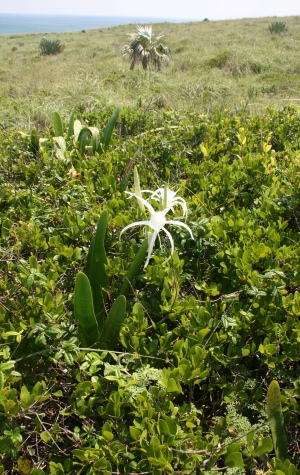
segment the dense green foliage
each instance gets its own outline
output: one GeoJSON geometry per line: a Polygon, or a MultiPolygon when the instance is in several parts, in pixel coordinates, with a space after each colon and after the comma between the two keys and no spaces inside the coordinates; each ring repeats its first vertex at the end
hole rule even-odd
{"type": "MultiPolygon", "coordinates": [[[[20,132],[9,128],[0,130],[0,295],[0,472],[40,475],[119,473],[164,475],[174,473],[253,473],[257,470],[270,473],[299,474],[299,441],[300,269],[299,224],[300,196],[300,111],[290,107],[279,111],[269,108],[263,116],[248,116],[243,109],[236,116],[224,108],[211,116],[170,111],[148,112],[140,108],[124,108],[119,114],[110,145],[100,149],[93,147],[94,134],[87,134],[84,147],[72,135],[63,141],[57,139],[66,128],[55,115],[54,130],[20,132]],[[155,189],[167,182],[186,200],[189,211],[187,220],[195,239],[175,226],[172,230],[176,250],[171,260],[164,262],[169,253],[168,243],[162,235],[161,247],[157,246],[147,268],[141,267],[127,293],[126,314],[115,351],[81,348],[74,311],[75,276],[87,268],[88,251],[101,213],[108,212],[105,246],[107,261],[105,267],[110,283],[106,291],[106,313],[115,302],[129,268],[144,241],[143,229],[136,228],[119,239],[123,227],[139,219],[139,207],[123,191],[133,189],[132,165],[139,169],[141,189],[155,189]],[[282,412],[286,431],[288,452],[285,460],[276,458],[266,407],[267,390],[272,380],[280,383],[282,412]]],[[[91,131],[103,129],[112,113],[114,109],[76,117],[91,131]]]]}

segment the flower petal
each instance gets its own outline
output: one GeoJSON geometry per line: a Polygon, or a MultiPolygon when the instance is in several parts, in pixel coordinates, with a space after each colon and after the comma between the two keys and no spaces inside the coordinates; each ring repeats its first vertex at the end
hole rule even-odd
{"type": "Polygon", "coordinates": [[[146,268],[148,264],[151,257],[155,241],[157,237],[158,233],[158,232],[154,231],[156,232],[152,233],[149,244],[148,245],[148,252],[147,259],[145,263],[144,268],[146,268]]]}
{"type": "Polygon", "coordinates": [[[174,252],[174,242],[172,236],[168,230],[164,228],[163,229],[163,230],[166,234],[170,241],[171,247],[171,257],[174,252]]]}
{"type": "Polygon", "coordinates": [[[189,231],[189,232],[191,236],[193,240],[194,238],[193,234],[192,232],[188,225],[186,225],[186,224],[179,221],[172,220],[168,220],[166,224],[171,224],[175,226],[180,226],[184,228],[188,231],[189,231]]]}
{"type": "Polygon", "coordinates": [[[126,193],[130,195],[130,198],[134,197],[139,201],[145,205],[151,214],[155,213],[155,211],[149,202],[140,196],[137,195],[137,194],[129,192],[126,193]]]}
{"type": "Polygon", "coordinates": [[[139,222],[135,222],[128,225],[123,228],[120,234],[120,238],[122,234],[127,230],[133,227],[146,225],[149,225],[149,221],[137,221],[139,222]]]}

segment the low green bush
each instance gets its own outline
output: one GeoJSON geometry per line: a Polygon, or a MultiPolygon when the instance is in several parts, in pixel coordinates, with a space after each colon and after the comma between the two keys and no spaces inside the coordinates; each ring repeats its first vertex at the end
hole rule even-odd
{"type": "Polygon", "coordinates": [[[234,54],[230,51],[226,50],[219,53],[215,56],[207,61],[207,65],[210,67],[215,68],[219,68],[221,69],[225,67],[225,66],[232,57],[233,55],[234,54]]]}
{"type": "Polygon", "coordinates": [[[50,40],[46,38],[42,38],[39,45],[40,54],[43,56],[48,55],[55,55],[60,53],[63,51],[64,47],[61,43],[59,39],[51,40],[50,40]]]}
{"type": "Polygon", "coordinates": [[[273,22],[269,25],[268,29],[271,34],[280,34],[285,33],[288,31],[288,27],[285,22],[281,21],[275,21],[277,22],[273,22]]]}
{"type": "Polygon", "coordinates": [[[250,116],[244,108],[237,114],[218,109],[210,116],[162,110],[151,112],[140,108],[123,108],[118,115],[113,109],[74,118],[66,125],[56,113],[52,129],[22,132],[7,128],[0,131],[0,472],[39,475],[62,475],[111,473],[144,474],[245,473],[264,472],[296,475],[300,473],[298,431],[300,420],[299,389],[300,320],[300,155],[299,108],[267,109],[263,116],[250,116]],[[139,170],[141,194],[155,207],[163,204],[162,193],[146,193],[165,184],[185,200],[170,201],[172,222],[160,224],[171,228],[174,251],[170,260],[170,241],[163,231],[154,246],[147,266],[139,265],[129,271],[145,240],[143,211],[126,191],[138,193],[133,174],[134,166],[139,170]],[[107,330],[104,338],[111,337],[111,347],[94,338],[88,348],[81,332],[92,307],[105,326],[117,295],[126,294],[125,317],[123,303],[114,331],[107,330]],[[287,447],[278,451],[278,436],[284,427],[287,447]],[[83,291],[83,271],[91,284],[93,295],[83,291]],[[184,215],[193,235],[177,226],[184,215]],[[274,399],[274,380],[278,389],[274,399]]]}

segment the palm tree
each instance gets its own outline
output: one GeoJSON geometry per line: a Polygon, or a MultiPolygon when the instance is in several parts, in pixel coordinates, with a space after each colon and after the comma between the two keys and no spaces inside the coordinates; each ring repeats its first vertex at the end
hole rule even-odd
{"type": "Polygon", "coordinates": [[[168,63],[170,59],[170,52],[168,48],[163,45],[160,41],[163,35],[156,37],[152,34],[152,26],[146,26],[136,25],[137,32],[129,34],[130,38],[130,42],[122,48],[122,54],[124,55],[129,54],[131,61],[130,69],[133,70],[137,60],[141,61],[142,65],[145,70],[152,66],[159,71],[161,70],[162,63],[168,63]]]}

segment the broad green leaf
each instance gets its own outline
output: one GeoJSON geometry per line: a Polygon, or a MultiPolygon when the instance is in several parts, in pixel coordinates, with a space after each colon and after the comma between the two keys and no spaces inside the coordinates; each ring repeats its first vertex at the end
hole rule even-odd
{"type": "Polygon", "coordinates": [[[40,433],[40,437],[45,443],[49,443],[47,442],[51,441],[51,434],[50,436],[49,432],[45,431],[43,431],[40,433]]]}
{"type": "Polygon", "coordinates": [[[173,468],[167,460],[161,455],[160,454],[159,458],[152,457],[150,456],[148,457],[148,461],[155,466],[165,470],[170,470],[168,471],[173,472],[173,468]]]}
{"type": "Polygon", "coordinates": [[[211,330],[209,328],[205,328],[200,330],[199,331],[197,334],[197,338],[199,342],[199,343],[203,343],[203,341],[208,334],[209,334],[211,330]]]}
{"type": "Polygon", "coordinates": [[[163,418],[166,423],[168,427],[169,434],[175,436],[177,433],[177,426],[178,428],[176,421],[168,416],[167,415],[163,415],[163,418]]]}
{"type": "Polygon", "coordinates": [[[273,449],[273,444],[271,438],[268,436],[261,438],[258,439],[258,442],[257,447],[253,450],[251,450],[251,453],[252,457],[258,457],[267,453],[271,452],[273,449]]]}
{"type": "Polygon", "coordinates": [[[249,447],[249,449],[251,445],[255,434],[255,431],[254,430],[248,433],[246,438],[247,442],[247,444],[249,447]]]}
{"type": "Polygon", "coordinates": [[[168,379],[167,386],[167,392],[173,393],[171,392],[180,393],[182,392],[182,389],[179,383],[176,382],[174,378],[172,378],[172,377],[168,379]]]}
{"type": "Polygon", "coordinates": [[[0,371],[7,371],[13,368],[15,364],[15,361],[14,360],[10,360],[0,364],[0,371]]]}
{"type": "Polygon", "coordinates": [[[87,460],[86,459],[85,454],[85,450],[79,449],[74,449],[73,451],[72,449],[72,454],[80,460],[83,461],[87,460]]]}
{"type": "Polygon", "coordinates": [[[230,444],[228,448],[227,449],[227,455],[231,454],[229,453],[237,452],[243,447],[244,443],[242,442],[235,442],[231,444],[230,444]]]}
{"type": "Polygon", "coordinates": [[[29,392],[26,386],[22,386],[21,388],[20,397],[20,401],[21,405],[25,410],[27,409],[33,404],[35,400],[35,396],[29,392]]]}
{"type": "Polygon", "coordinates": [[[135,427],[134,426],[130,426],[129,428],[130,436],[131,436],[133,440],[139,440],[139,439],[141,435],[141,431],[135,427]]]}
{"type": "Polygon", "coordinates": [[[238,452],[231,452],[225,459],[225,465],[231,467],[242,469],[244,469],[244,464],[242,456],[242,454],[238,452]]]}
{"type": "Polygon", "coordinates": [[[11,449],[12,445],[11,439],[7,437],[5,437],[0,440],[0,453],[3,454],[7,453],[11,449]]]}

